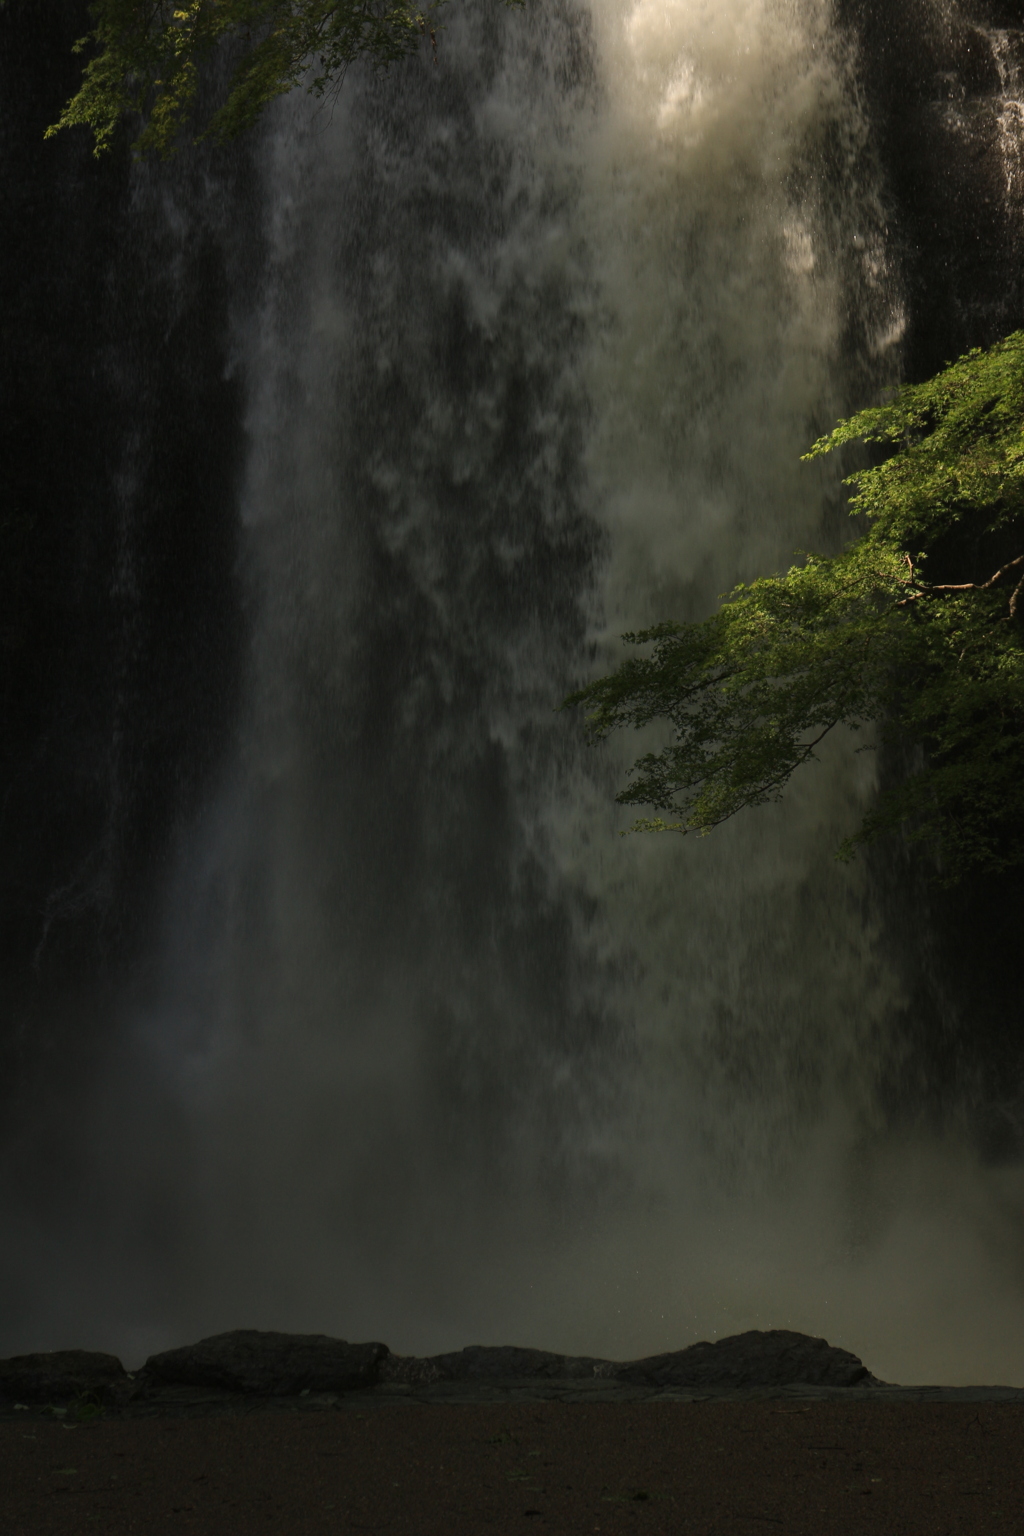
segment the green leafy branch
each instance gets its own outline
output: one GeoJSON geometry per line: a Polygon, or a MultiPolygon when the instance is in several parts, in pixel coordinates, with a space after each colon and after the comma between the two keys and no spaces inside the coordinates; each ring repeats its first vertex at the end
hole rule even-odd
{"type": "Polygon", "coordinates": [[[810,556],[786,573],[736,587],[715,614],[698,624],[665,623],[623,637],[628,644],[653,648],[571,695],[563,707],[584,706],[593,739],[663,719],[672,727],[669,745],[639,757],[618,802],[674,814],[637,820],[633,830],[707,833],[745,808],[778,799],[795,770],[814,759],[821,742],[839,725],[855,730],[876,721],[883,738],[918,750],[919,766],[885,791],[837,852],[840,859],[895,827],[935,848],[944,881],[957,881],[971,868],[993,870],[1024,862],[1024,652],[1019,612],[1024,583],[1024,334],[1017,332],[987,351],[975,350],[924,384],[904,387],[891,402],[844,420],[805,455],[810,460],[857,439],[890,447],[886,461],[851,475],[850,513],[865,520],[867,530],[837,557],[810,556]]]}
{"type": "Polygon", "coordinates": [[[382,70],[415,52],[425,35],[435,40],[435,15],[445,0],[265,0],[93,0],[93,30],[74,45],[77,52],[89,53],[80,88],[47,135],[81,125],[92,131],[97,156],[110,148],[125,115],[141,118],[144,124],[134,144],[138,152],[172,153],[186,128],[195,127],[203,68],[227,42],[234,45],[236,59],[224,99],[195,136],[222,142],[249,128],[272,100],[305,81],[308,92],[320,97],[357,57],[382,70]]]}

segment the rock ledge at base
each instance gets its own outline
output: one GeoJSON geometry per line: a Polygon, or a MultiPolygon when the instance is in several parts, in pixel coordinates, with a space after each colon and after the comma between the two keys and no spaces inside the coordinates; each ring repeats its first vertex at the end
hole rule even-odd
{"type": "Polygon", "coordinates": [[[388,1354],[380,1363],[379,1380],[416,1386],[446,1381],[549,1380],[599,1379],[663,1390],[698,1389],[735,1390],[780,1387],[798,1383],[836,1388],[872,1384],[875,1380],[857,1357],[818,1338],[784,1330],[753,1330],[712,1343],[701,1342],[682,1350],[626,1362],[614,1362],[588,1357],[571,1357],[525,1348],[472,1346],[459,1352],[422,1359],[388,1354]]]}
{"type": "Polygon", "coordinates": [[[617,1397],[624,1394],[764,1392],[801,1386],[829,1390],[882,1386],[857,1357],[820,1339],[785,1330],[753,1331],[638,1360],[618,1362],[510,1346],[470,1346],[460,1351],[424,1358],[394,1355],[382,1342],[352,1343],[324,1336],[237,1329],[151,1356],[137,1375],[129,1376],[115,1357],[82,1350],[27,1355],[0,1361],[0,1405],[88,1402],[126,1412],[176,1403],[192,1394],[229,1396],[233,1399],[287,1399],[368,1392],[471,1397],[475,1391],[487,1396],[500,1387],[526,1393],[577,1384],[589,1394],[600,1388],[617,1397]]]}

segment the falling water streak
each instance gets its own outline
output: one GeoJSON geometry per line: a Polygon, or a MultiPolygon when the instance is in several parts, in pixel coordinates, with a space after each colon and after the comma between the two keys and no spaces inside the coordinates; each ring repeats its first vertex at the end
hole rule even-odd
{"type": "Polygon", "coordinates": [[[1000,90],[997,118],[998,144],[1005,177],[1006,205],[1015,221],[1019,224],[1024,195],[1024,77],[1021,66],[1022,33],[1018,30],[993,29],[988,35],[999,78],[1000,90]]]}

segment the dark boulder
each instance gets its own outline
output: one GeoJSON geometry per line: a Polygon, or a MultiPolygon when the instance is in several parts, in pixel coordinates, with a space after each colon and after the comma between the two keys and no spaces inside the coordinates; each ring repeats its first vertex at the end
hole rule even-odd
{"type": "Polygon", "coordinates": [[[380,1380],[414,1386],[443,1382],[605,1379],[663,1389],[707,1388],[720,1390],[784,1386],[797,1383],[841,1387],[874,1380],[857,1357],[822,1340],[784,1330],[752,1331],[711,1343],[699,1343],[689,1348],[636,1361],[614,1362],[588,1357],[574,1357],[528,1348],[471,1346],[456,1352],[425,1358],[389,1356],[381,1363],[380,1380]]]}
{"type": "Polygon", "coordinates": [[[685,1349],[623,1364],[615,1369],[615,1379],[664,1388],[703,1388],[736,1389],[763,1387],[780,1387],[797,1383],[833,1387],[846,1387],[875,1381],[860,1360],[853,1354],[830,1345],[824,1340],[785,1330],[751,1331],[712,1343],[702,1342],[685,1349]]]}
{"type": "Polygon", "coordinates": [[[257,1395],[282,1396],[308,1391],[346,1391],[375,1385],[380,1360],[388,1354],[387,1347],[379,1343],[354,1344],[320,1335],[298,1335],[252,1330],[240,1330],[206,1338],[194,1344],[150,1356],[143,1369],[144,1382],[210,1388],[257,1395]]]}
{"type": "Polygon", "coordinates": [[[29,1403],[53,1403],[92,1396],[98,1401],[107,1401],[117,1388],[130,1382],[119,1359],[109,1354],[78,1350],[68,1350],[17,1356],[0,1361],[0,1399],[29,1403]]]}

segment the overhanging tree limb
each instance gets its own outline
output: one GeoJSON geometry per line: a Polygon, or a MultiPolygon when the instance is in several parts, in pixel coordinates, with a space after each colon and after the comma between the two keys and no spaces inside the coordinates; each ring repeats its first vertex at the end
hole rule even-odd
{"type": "Polygon", "coordinates": [[[805,456],[811,459],[856,439],[886,443],[893,451],[884,462],[850,476],[850,512],[865,519],[867,530],[837,557],[809,555],[789,572],[737,587],[703,623],[659,625],[623,639],[653,649],[574,693],[564,705],[586,707],[591,737],[664,719],[671,728],[670,744],[637,760],[618,801],[676,813],[679,819],[642,818],[633,829],[707,833],[741,810],[780,797],[793,772],[815,758],[817,745],[840,724],[855,730],[875,722],[884,738],[921,748],[924,766],[884,793],[838,850],[847,859],[858,846],[894,829],[933,846],[944,880],[955,881],[972,868],[997,869],[1024,862],[1024,639],[1018,618],[1024,575],[1007,598],[1000,583],[1024,564],[1024,554],[1005,558],[1005,542],[1024,540],[1024,334],[1016,333],[987,351],[972,352],[926,383],[901,389],[892,401],[842,422],[805,456]],[[990,575],[959,580],[954,566],[984,562],[990,575]],[[923,579],[929,561],[938,567],[935,583],[923,579]]]}
{"type": "Polygon", "coordinates": [[[425,35],[434,43],[437,12],[447,0],[95,0],[90,7],[93,29],[76,43],[75,51],[89,54],[80,88],[47,135],[80,125],[92,131],[97,156],[110,148],[124,117],[135,117],[142,125],[135,141],[136,152],[172,153],[184,134],[223,142],[251,126],[271,100],[303,83],[311,94],[320,95],[339,84],[348,65],[359,58],[382,70],[416,52],[425,35]],[[204,122],[198,119],[199,90],[205,66],[226,43],[234,49],[234,67],[222,99],[204,122]]]}

